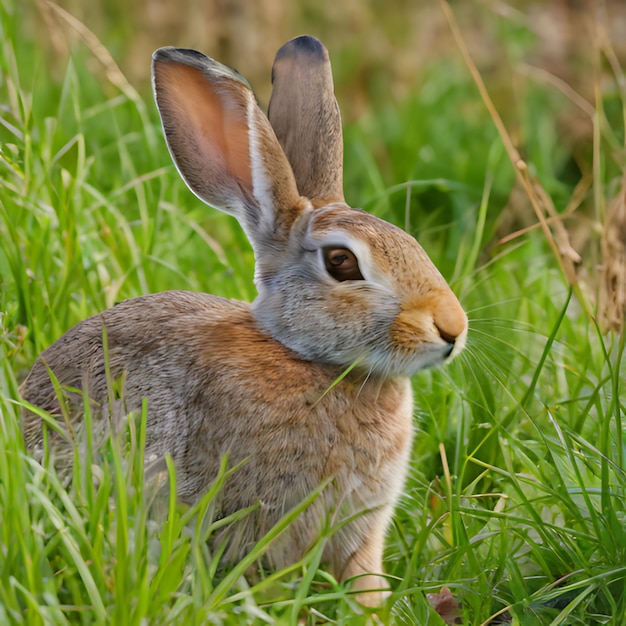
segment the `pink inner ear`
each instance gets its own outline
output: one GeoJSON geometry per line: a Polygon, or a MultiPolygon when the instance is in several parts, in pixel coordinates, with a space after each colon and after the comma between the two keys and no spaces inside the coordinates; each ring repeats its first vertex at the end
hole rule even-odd
{"type": "MultiPolygon", "coordinates": [[[[252,181],[248,137],[248,131],[246,102],[238,91],[232,88],[226,81],[213,84],[206,79],[200,70],[182,64],[169,62],[160,64],[158,79],[159,91],[164,97],[160,100],[160,107],[170,120],[166,122],[168,141],[176,159],[195,166],[184,173],[190,179],[194,172],[200,177],[211,175],[221,178],[225,174],[237,180],[248,192],[252,192],[252,181]]],[[[204,190],[208,181],[201,180],[189,180],[191,185],[204,190]]]]}

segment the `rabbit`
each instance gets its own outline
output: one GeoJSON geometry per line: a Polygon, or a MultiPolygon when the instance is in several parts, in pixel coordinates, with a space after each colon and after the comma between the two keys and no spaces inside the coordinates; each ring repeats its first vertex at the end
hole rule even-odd
{"type": "MultiPolygon", "coordinates": [[[[219,514],[225,516],[256,503],[259,507],[229,531],[227,555],[238,559],[289,510],[325,482],[324,490],[267,550],[267,563],[277,569],[298,562],[331,520],[340,526],[324,547],[323,564],[340,582],[350,580],[361,604],[379,606],[388,588],[382,566],[384,537],[405,480],[411,451],[413,402],[410,377],[421,370],[448,362],[464,348],[468,325],[466,314],[448,285],[415,239],[398,227],[344,203],[342,174],[343,148],[341,120],[327,50],[315,37],[301,36],[279,48],[272,69],[273,89],[266,117],[247,82],[237,72],[196,51],[167,47],[156,50],[152,60],[153,89],[170,155],[186,184],[200,200],[237,218],[254,249],[257,296],[252,304],[199,293],[171,291],[129,299],[76,325],[40,355],[20,389],[24,400],[59,417],[59,432],[48,427],[47,442],[59,458],[71,458],[84,429],[84,397],[88,397],[94,430],[102,434],[123,415],[139,410],[147,399],[146,465],[152,468],[170,454],[176,469],[177,498],[193,504],[211,487],[225,454],[230,467],[243,463],[226,481],[219,500],[219,514]],[[49,372],[64,390],[65,419],[49,372]]],[[[44,449],[42,419],[25,409],[22,420],[26,445],[37,455],[44,449]]]]}

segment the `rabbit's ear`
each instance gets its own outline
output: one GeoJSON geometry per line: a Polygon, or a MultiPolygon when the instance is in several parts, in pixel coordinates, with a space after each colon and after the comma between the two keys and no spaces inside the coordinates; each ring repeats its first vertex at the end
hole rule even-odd
{"type": "Polygon", "coordinates": [[[272,70],[273,89],[268,112],[269,119],[293,170],[299,192],[317,205],[338,201],[343,202],[343,143],[340,111],[334,95],[331,67],[327,50],[317,39],[309,36],[301,36],[288,42],[279,49],[272,70]]]}
{"type": "Polygon", "coordinates": [[[286,236],[289,227],[300,212],[304,202],[298,192],[292,170],[267,118],[259,108],[249,85],[239,74],[196,51],[168,47],[157,50],[153,55],[152,71],[154,92],[169,150],[180,173],[191,190],[203,201],[237,218],[257,251],[260,239],[286,236]]]}

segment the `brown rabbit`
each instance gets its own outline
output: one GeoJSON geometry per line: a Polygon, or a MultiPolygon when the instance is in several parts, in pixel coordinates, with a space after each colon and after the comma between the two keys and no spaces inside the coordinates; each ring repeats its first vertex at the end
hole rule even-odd
{"type": "MultiPolygon", "coordinates": [[[[268,118],[261,112],[247,83],[236,72],[195,51],[164,47],[153,54],[153,80],[155,95],[171,156],[189,188],[203,201],[236,217],[254,246],[258,298],[251,304],[198,293],[172,291],[130,299],[77,325],[41,354],[23,385],[22,394],[27,401],[58,416],[61,410],[47,368],[66,390],[70,429],[60,418],[59,431],[48,435],[58,458],[71,458],[75,444],[80,441],[84,393],[90,400],[95,430],[106,433],[110,418],[139,410],[145,397],[148,405],[146,463],[159,465],[167,453],[174,459],[179,499],[191,503],[199,499],[214,481],[224,454],[232,465],[246,461],[225,484],[219,505],[222,516],[259,502],[261,506],[232,531],[228,553],[234,559],[257,541],[280,517],[326,480],[329,486],[268,550],[270,564],[280,568],[300,559],[327,521],[355,517],[331,537],[324,555],[327,567],[342,581],[351,578],[363,604],[378,605],[385,582],[381,575],[384,536],[408,469],[412,430],[412,395],[409,375],[452,359],[464,346],[468,321],[456,297],[417,242],[402,230],[345,203],[342,190],[342,136],[327,50],[315,38],[304,36],[288,42],[278,52],[273,69],[273,89],[268,118]],[[103,329],[107,337],[109,377],[105,373],[103,329]],[[115,378],[117,394],[106,383],[115,378]]],[[[39,455],[43,444],[41,419],[25,411],[23,428],[27,445],[39,455]]]]}

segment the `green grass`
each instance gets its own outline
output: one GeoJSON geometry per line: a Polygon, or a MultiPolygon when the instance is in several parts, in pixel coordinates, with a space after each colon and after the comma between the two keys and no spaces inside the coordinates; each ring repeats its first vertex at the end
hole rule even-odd
{"type": "MultiPolygon", "coordinates": [[[[582,175],[590,174],[592,186],[568,227],[592,230],[581,267],[591,280],[569,285],[539,228],[501,244],[498,238],[535,220],[528,201],[509,200],[515,176],[494,126],[456,51],[424,69],[421,88],[404,101],[386,104],[346,130],[346,198],[414,233],[455,288],[471,319],[469,344],[463,356],[446,369],[416,376],[415,442],[410,476],[387,542],[386,565],[394,592],[379,618],[398,624],[442,624],[425,597],[447,585],[458,602],[464,623],[565,624],[626,623],[626,516],[624,335],[602,334],[592,314],[598,242],[591,225],[600,226],[608,200],[617,193],[624,156],[623,99],[617,80],[607,71],[597,106],[603,130],[574,152],[555,130],[554,119],[575,106],[548,83],[525,82],[513,115],[527,164],[562,213],[582,175]]],[[[186,189],[169,160],[149,93],[134,99],[93,78],[88,51],[77,49],[61,78],[49,78],[44,58],[23,27],[25,9],[4,2],[0,12],[0,624],[294,624],[299,617],[309,623],[367,624],[347,590],[318,568],[325,538],[287,572],[269,572],[253,584],[244,580],[248,559],[226,572],[219,568],[219,552],[210,555],[207,540],[222,522],[212,518],[212,491],[192,510],[159,499],[144,486],[142,460],[143,420],[131,423],[121,440],[110,440],[98,465],[77,456],[72,483],[65,485],[50,467],[38,465],[26,454],[19,429],[18,385],[39,352],[77,322],[121,299],[172,288],[199,290],[247,300],[254,298],[252,250],[233,220],[200,204],[186,189]]],[[[533,46],[531,34],[487,13],[483,27],[496,33],[505,66],[533,46]]],[[[261,541],[250,558],[263,551],[280,526],[261,541]]],[[[497,76],[487,88],[498,91],[497,76]]]]}

